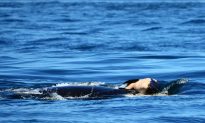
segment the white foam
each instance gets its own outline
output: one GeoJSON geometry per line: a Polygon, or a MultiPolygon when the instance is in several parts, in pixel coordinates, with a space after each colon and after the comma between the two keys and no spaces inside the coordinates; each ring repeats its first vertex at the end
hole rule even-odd
{"type": "Polygon", "coordinates": [[[70,86],[97,86],[105,84],[104,82],[70,82],[66,83],[59,83],[51,87],[57,87],[70,86]]]}
{"type": "Polygon", "coordinates": [[[45,97],[44,99],[57,100],[65,100],[65,98],[61,96],[56,93],[52,93],[48,95],[50,95],[50,97],[45,97]]]}
{"type": "Polygon", "coordinates": [[[67,99],[84,99],[89,98],[89,94],[87,95],[76,97],[68,96],[70,97],[64,97],[67,99]]]}
{"type": "Polygon", "coordinates": [[[139,94],[141,93],[135,94],[126,94],[123,96],[128,97],[137,97],[141,96],[139,97],[144,96],[167,96],[169,95],[165,92],[162,93],[162,92],[159,93],[151,95],[139,94]]]}
{"type": "Polygon", "coordinates": [[[43,98],[43,99],[48,100],[61,100],[74,99],[84,99],[89,98],[89,94],[87,95],[76,97],[71,96],[65,97],[63,97],[59,95],[56,93],[50,93],[49,96],[43,98]]]}
{"type": "Polygon", "coordinates": [[[18,89],[12,89],[12,91],[18,94],[43,94],[38,90],[40,89],[30,89],[24,88],[20,88],[18,89]]]}
{"type": "Polygon", "coordinates": [[[116,87],[120,88],[124,88],[128,85],[125,84],[121,84],[123,85],[117,86],[116,87]]]}
{"type": "Polygon", "coordinates": [[[168,95],[169,91],[168,93],[168,88],[164,88],[162,91],[154,95],[168,95]]]}
{"type": "Polygon", "coordinates": [[[189,82],[188,81],[188,79],[186,78],[182,78],[180,82],[182,84],[189,82]]]}
{"type": "Polygon", "coordinates": [[[158,93],[156,94],[152,95],[154,96],[168,96],[168,94],[166,93],[158,93]]]}
{"type": "Polygon", "coordinates": [[[151,95],[147,95],[139,93],[137,94],[126,94],[123,96],[128,97],[133,97],[146,96],[153,96],[151,95]]]}

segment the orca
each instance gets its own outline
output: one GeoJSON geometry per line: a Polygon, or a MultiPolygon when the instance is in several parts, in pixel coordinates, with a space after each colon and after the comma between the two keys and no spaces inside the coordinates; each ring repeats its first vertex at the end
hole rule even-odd
{"type": "MultiPolygon", "coordinates": [[[[124,88],[117,88],[117,89],[109,87],[99,86],[62,86],[60,87],[51,87],[43,89],[40,91],[44,94],[42,95],[48,96],[53,93],[57,93],[59,95],[63,97],[80,97],[84,96],[97,98],[97,97],[101,98],[116,97],[122,96],[126,94],[130,94],[135,95],[139,93],[135,90],[128,90],[124,88]]],[[[188,82],[188,80],[184,79],[179,79],[170,82],[166,84],[160,84],[158,91],[158,92],[154,94],[161,93],[168,95],[171,95],[179,93],[180,89],[182,88],[184,84],[188,82]]],[[[134,82],[134,80],[129,80],[124,83],[129,83],[134,82]]],[[[147,94],[150,95],[155,95],[153,94],[147,94]]],[[[134,79],[136,80],[138,79],[134,79]]]]}
{"type": "MultiPolygon", "coordinates": [[[[85,97],[85,99],[104,99],[109,98],[122,97],[126,95],[127,94],[136,95],[140,93],[135,90],[128,90],[124,88],[115,88],[107,86],[90,86],[72,85],[70,86],[58,86],[41,88],[31,89],[25,89],[29,91],[4,91],[0,93],[0,96],[3,97],[11,99],[50,99],[50,97],[57,96],[64,98],[74,97],[74,99],[80,97],[85,97]]],[[[189,81],[186,79],[177,79],[179,80],[170,81],[172,82],[159,81],[159,85],[158,92],[157,92],[153,94],[146,94],[149,95],[155,95],[159,94],[172,95],[180,93],[181,88],[189,81]]],[[[134,80],[129,80],[124,83],[129,84],[131,83],[138,79],[132,79],[134,80]]]]}

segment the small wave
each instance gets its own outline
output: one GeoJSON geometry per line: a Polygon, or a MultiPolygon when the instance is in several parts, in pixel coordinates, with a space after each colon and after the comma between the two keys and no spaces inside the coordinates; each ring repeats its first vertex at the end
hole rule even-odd
{"type": "Polygon", "coordinates": [[[87,43],[89,44],[83,43],[79,45],[70,45],[69,49],[70,47],[71,51],[73,49],[81,51],[91,51],[99,49],[104,45],[97,44],[87,43]]]}
{"type": "Polygon", "coordinates": [[[64,75],[68,74],[69,71],[68,70],[58,69],[46,69],[42,70],[38,70],[38,72],[48,74],[59,74],[64,75]]]}
{"type": "Polygon", "coordinates": [[[0,82],[0,89],[4,89],[15,88],[26,87],[24,86],[30,85],[25,83],[23,82],[17,81],[13,81],[9,80],[11,81],[5,79],[5,80],[2,78],[11,78],[14,76],[10,75],[0,75],[0,79],[1,77],[0,82]]]}
{"type": "Polygon", "coordinates": [[[31,89],[24,88],[14,89],[10,88],[12,89],[4,89],[0,90],[0,94],[1,98],[6,99],[38,99],[38,96],[41,95],[42,95],[39,90],[31,89]]]}
{"type": "Polygon", "coordinates": [[[0,46],[7,46],[12,45],[13,42],[9,39],[7,38],[0,38],[0,46]]]}
{"type": "Polygon", "coordinates": [[[205,70],[197,70],[193,71],[190,71],[185,73],[186,76],[194,78],[200,77],[205,75],[205,70]]]}
{"type": "Polygon", "coordinates": [[[13,1],[14,2],[0,2],[0,8],[18,8],[23,6],[23,4],[22,3],[13,1]]]}
{"type": "MultiPolygon", "coordinates": [[[[39,89],[30,89],[24,88],[21,88],[17,89],[13,89],[9,90],[12,91],[16,93],[17,94],[42,94],[39,89]]],[[[7,91],[9,91],[8,89],[7,91]]]]}
{"type": "Polygon", "coordinates": [[[141,31],[152,31],[162,29],[162,27],[152,27],[148,28],[141,31]]]}
{"type": "Polygon", "coordinates": [[[9,44],[7,41],[1,40],[0,41],[0,45],[5,45],[9,44]]]}
{"type": "Polygon", "coordinates": [[[186,58],[189,56],[179,56],[175,55],[177,56],[167,55],[153,55],[151,56],[139,56],[139,58],[144,59],[179,59],[186,58]]]}
{"type": "MultiPolygon", "coordinates": [[[[41,42],[45,42],[46,43],[50,42],[63,41],[67,40],[67,38],[61,37],[50,37],[48,38],[43,38],[35,40],[29,42],[29,44],[32,43],[33,44],[41,42]]],[[[26,43],[26,45],[27,45],[27,44],[26,43]]]]}
{"type": "Polygon", "coordinates": [[[1,13],[0,11],[0,17],[2,18],[6,18],[10,17],[10,14],[6,13],[1,13]]]}
{"type": "Polygon", "coordinates": [[[25,52],[26,49],[26,51],[29,50],[39,50],[39,48],[44,48],[45,46],[47,50],[48,47],[56,47],[61,46],[62,48],[61,42],[68,40],[67,38],[63,37],[50,37],[46,38],[40,38],[36,39],[26,42],[23,44],[21,49],[19,49],[25,52]]]}
{"type": "Polygon", "coordinates": [[[56,19],[52,21],[59,22],[70,22],[68,23],[73,22],[79,22],[83,20],[78,19],[74,19],[64,18],[62,19],[56,19]]]}
{"type": "Polygon", "coordinates": [[[203,25],[201,24],[205,25],[205,19],[194,19],[187,21],[180,24],[187,25],[203,25]]]}
{"type": "Polygon", "coordinates": [[[27,22],[26,20],[15,18],[10,18],[1,20],[0,21],[3,22],[9,23],[16,22],[18,23],[27,22]]]}
{"type": "Polygon", "coordinates": [[[63,32],[62,34],[75,35],[87,35],[89,33],[85,32],[63,32]]]}
{"type": "Polygon", "coordinates": [[[9,56],[0,56],[0,59],[7,60],[15,60],[18,59],[10,56],[9,56]]]}
{"type": "Polygon", "coordinates": [[[131,51],[148,51],[152,49],[148,49],[150,48],[146,46],[146,47],[140,44],[136,44],[132,43],[128,44],[130,43],[124,44],[126,43],[121,43],[123,44],[118,44],[110,45],[112,46],[107,49],[112,50],[116,50],[131,51]]]}
{"type": "Polygon", "coordinates": [[[51,87],[57,87],[70,86],[96,86],[103,85],[106,83],[102,82],[79,82],[81,83],[77,82],[70,82],[66,83],[59,83],[51,87]]]}

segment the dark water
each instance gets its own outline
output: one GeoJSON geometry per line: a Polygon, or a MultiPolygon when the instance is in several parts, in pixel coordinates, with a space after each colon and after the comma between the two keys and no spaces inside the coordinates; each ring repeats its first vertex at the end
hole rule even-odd
{"type": "Polygon", "coordinates": [[[145,123],[150,122],[182,123],[186,122],[197,123],[205,123],[205,42],[205,4],[203,0],[199,1],[133,1],[129,0],[111,1],[85,1],[87,0],[71,1],[62,0],[56,1],[38,1],[21,0],[17,1],[9,0],[1,0],[0,5],[0,103],[0,122],[5,123],[17,122],[22,123],[46,122],[53,123],[59,122],[74,123],[86,123],[90,122],[101,123],[110,122],[108,123],[124,122],[128,123],[137,122],[145,123]],[[8,99],[4,93],[7,90],[31,90],[37,88],[52,86],[62,83],[65,85],[75,82],[75,84],[119,84],[129,79],[144,77],[152,77],[161,80],[169,81],[179,78],[188,78],[189,82],[181,91],[179,94],[172,96],[135,96],[102,100],[84,100],[78,99],[62,100],[14,99],[8,99]]]}

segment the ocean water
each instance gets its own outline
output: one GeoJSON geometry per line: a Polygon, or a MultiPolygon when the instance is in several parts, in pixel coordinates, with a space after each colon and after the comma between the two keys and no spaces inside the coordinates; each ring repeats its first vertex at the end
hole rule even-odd
{"type": "Polygon", "coordinates": [[[91,0],[53,0],[49,1],[45,0],[39,0],[35,1],[29,0],[0,0],[0,122],[3,123],[69,123],[88,123],[92,122],[99,123],[114,123],[119,122],[132,123],[136,122],[145,123],[149,122],[156,123],[183,123],[187,122],[196,123],[205,123],[205,19],[205,1],[201,0],[194,1],[188,0],[179,1],[135,0],[91,0]],[[159,80],[168,81],[186,77],[189,81],[181,90],[178,94],[170,96],[127,96],[119,98],[95,100],[85,100],[81,98],[63,99],[57,97],[53,99],[36,99],[32,98],[18,99],[13,99],[7,98],[7,91],[25,92],[33,92],[37,88],[68,85],[73,83],[79,85],[99,85],[104,84],[119,85],[126,80],[146,77],[151,77],[159,80]]]}

